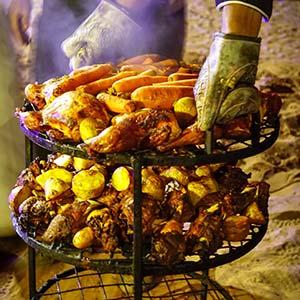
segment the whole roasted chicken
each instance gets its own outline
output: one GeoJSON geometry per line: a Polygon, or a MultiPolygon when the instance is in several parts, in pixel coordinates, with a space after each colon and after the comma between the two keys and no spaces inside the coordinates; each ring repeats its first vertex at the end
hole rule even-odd
{"type": "Polygon", "coordinates": [[[167,110],[141,109],[143,110],[128,114],[124,114],[114,120],[113,125],[105,129],[97,136],[85,141],[91,151],[102,153],[118,152],[136,149],[154,148],[165,143],[170,142],[177,138],[181,132],[181,130],[173,113],[167,110]]]}

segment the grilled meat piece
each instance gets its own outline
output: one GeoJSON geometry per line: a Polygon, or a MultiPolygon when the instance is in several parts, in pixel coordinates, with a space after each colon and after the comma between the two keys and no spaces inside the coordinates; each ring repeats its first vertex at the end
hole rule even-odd
{"type": "Polygon", "coordinates": [[[160,230],[156,233],[152,243],[151,256],[158,262],[162,264],[167,266],[171,266],[172,264],[180,262],[184,260],[185,254],[185,242],[182,230],[183,224],[176,220],[172,219],[162,226],[160,230]]]}
{"type": "Polygon", "coordinates": [[[101,209],[97,209],[91,212],[88,217],[86,223],[93,230],[96,242],[103,248],[103,250],[108,252],[113,253],[118,246],[119,242],[118,235],[119,230],[117,224],[116,215],[108,208],[106,207],[101,209]]]}
{"type": "Polygon", "coordinates": [[[85,141],[91,152],[95,151],[101,153],[120,152],[135,149],[154,148],[167,142],[170,142],[180,135],[181,130],[173,113],[169,111],[165,110],[142,109],[140,111],[122,115],[113,125],[105,129],[97,136],[86,141],[85,141]]]}
{"type": "Polygon", "coordinates": [[[43,198],[35,196],[31,196],[24,201],[19,207],[19,221],[21,225],[24,230],[28,230],[32,226],[36,232],[41,232],[45,231],[55,213],[53,206],[43,198]]]}
{"type": "Polygon", "coordinates": [[[251,176],[246,174],[239,168],[234,166],[228,165],[226,165],[218,170],[215,174],[215,177],[218,183],[219,187],[219,191],[225,194],[230,193],[240,193],[248,184],[248,178],[251,176]]]}
{"type": "Polygon", "coordinates": [[[42,238],[43,241],[50,244],[51,243],[61,240],[71,234],[76,232],[80,229],[85,225],[86,218],[89,211],[89,205],[88,201],[74,201],[73,203],[67,206],[67,208],[53,218],[49,226],[43,235],[42,238]]]}
{"type": "Polygon", "coordinates": [[[180,191],[176,190],[171,191],[167,196],[166,201],[164,201],[163,207],[162,211],[166,213],[166,217],[169,218],[173,219],[179,222],[187,222],[191,220],[195,213],[194,207],[189,201],[188,196],[185,190],[184,189],[180,191]]]}
{"type": "Polygon", "coordinates": [[[217,204],[208,209],[200,208],[198,216],[191,225],[185,236],[186,245],[187,249],[187,254],[193,254],[197,253],[201,255],[201,254],[214,253],[222,244],[223,238],[223,234],[221,228],[221,218],[219,214],[220,210],[219,205],[217,204]]]}
{"type": "MultiPolygon", "coordinates": [[[[159,209],[158,204],[156,200],[146,195],[142,200],[142,232],[144,236],[152,234],[153,230],[153,224],[154,220],[158,218],[159,209]]],[[[133,210],[134,200],[133,193],[127,193],[125,197],[121,200],[120,205],[120,213],[119,217],[122,223],[121,227],[127,232],[124,233],[127,237],[126,241],[127,240],[132,238],[130,237],[133,233],[134,215],[133,210]]]]}

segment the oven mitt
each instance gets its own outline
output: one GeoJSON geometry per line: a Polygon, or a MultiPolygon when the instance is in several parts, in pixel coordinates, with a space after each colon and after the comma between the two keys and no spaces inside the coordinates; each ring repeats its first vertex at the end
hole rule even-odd
{"type": "Polygon", "coordinates": [[[143,52],[144,43],[142,41],[142,27],[137,24],[134,20],[130,18],[126,11],[112,2],[103,0],[92,13],[75,31],[75,32],[62,43],[62,49],[66,55],[70,60],[70,67],[73,69],[83,66],[98,63],[113,61],[121,57],[128,56],[127,53],[134,55],[143,52]]]}
{"type": "Polygon", "coordinates": [[[260,94],[254,86],[257,70],[260,46],[260,38],[241,36],[229,34],[216,33],[210,49],[210,53],[201,69],[194,91],[197,109],[198,125],[202,130],[208,130],[212,128],[214,123],[223,124],[242,114],[254,113],[259,111],[260,101],[260,94]]]}

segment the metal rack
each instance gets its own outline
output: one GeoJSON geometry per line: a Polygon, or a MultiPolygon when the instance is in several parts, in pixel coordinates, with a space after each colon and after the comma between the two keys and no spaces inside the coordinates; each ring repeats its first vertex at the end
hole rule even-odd
{"type": "MultiPolygon", "coordinates": [[[[121,259],[108,258],[99,260],[88,257],[81,251],[64,247],[52,248],[40,242],[22,230],[15,220],[15,227],[18,233],[29,246],[29,269],[30,299],[38,299],[42,296],[49,296],[47,291],[54,284],[57,288],[55,294],[61,300],[63,292],[59,286],[59,282],[73,276],[79,284],[76,289],[82,296],[85,289],[81,286],[80,281],[86,269],[95,269],[99,284],[89,288],[100,288],[104,289],[112,284],[103,282],[100,274],[110,273],[119,274],[122,282],[123,274],[132,274],[133,281],[130,285],[134,289],[134,294],[128,292],[121,298],[103,298],[104,299],[185,299],[180,297],[191,295],[196,299],[210,299],[210,294],[217,299],[232,299],[228,293],[215,282],[208,278],[208,269],[233,261],[247,253],[257,245],[263,237],[267,229],[267,225],[252,226],[250,234],[245,241],[237,244],[226,243],[215,253],[207,257],[202,257],[195,261],[188,261],[175,265],[170,269],[157,264],[151,263],[143,257],[141,207],[141,168],[150,165],[173,165],[192,166],[202,164],[236,161],[243,158],[255,155],[266,150],[276,141],[279,133],[279,120],[275,119],[271,123],[264,119],[262,123],[254,122],[253,134],[249,139],[225,141],[219,141],[213,145],[211,135],[207,134],[206,146],[202,148],[188,147],[182,150],[162,154],[154,151],[140,151],[92,156],[99,162],[108,162],[112,164],[124,164],[131,165],[134,171],[134,234],[132,250],[132,255],[128,258],[121,259]],[[142,278],[153,274],[162,276],[161,282],[168,288],[170,280],[165,278],[170,274],[180,274],[187,285],[191,287],[191,280],[197,279],[201,284],[201,288],[186,294],[175,294],[170,289],[168,296],[157,298],[150,295],[149,288],[142,278]],[[72,264],[74,268],[57,275],[38,290],[36,289],[35,250],[40,250],[44,253],[64,262],[72,264]],[[213,153],[212,148],[219,150],[213,153]]],[[[84,158],[91,158],[84,147],[70,144],[62,144],[51,141],[46,135],[29,130],[21,124],[21,128],[24,133],[31,141],[27,146],[27,161],[32,161],[32,142],[50,151],[63,153],[84,158]]],[[[123,289],[128,290],[129,285],[123,282],[123,289]]],[[[253,120],[258,120],[256,115],[253,120]]]]}

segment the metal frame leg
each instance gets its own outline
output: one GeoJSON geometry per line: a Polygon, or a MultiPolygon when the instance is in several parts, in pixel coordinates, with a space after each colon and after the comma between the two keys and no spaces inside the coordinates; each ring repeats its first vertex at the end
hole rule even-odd
{"type": "Polygon", "coordinates": [[[30,299],[36,299],[36,262],[35,249],[29,246],[28,247],[28,271],[29,289],[29,295],[30,299]]]}
{"type": "Polygon", "coordinates": [[[140,157],[134,158],[133,156],[132,161],[132,166],[134,170],[134,229],[133,252],[133,268],[134,290],[134,299],[138,300],[142,299],[142,280],[143,276],[142,267],[142,212],[141,205],[142,207],[141,177],[141,161],[140,157]]]}

